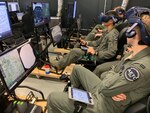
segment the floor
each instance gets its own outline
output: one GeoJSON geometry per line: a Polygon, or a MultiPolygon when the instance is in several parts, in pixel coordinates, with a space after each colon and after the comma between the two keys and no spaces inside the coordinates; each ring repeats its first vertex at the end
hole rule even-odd
{"type": "MultiPolygon", "coordinates": [[[[58,80],[60,79],[45,78],[47,77],[37,78],[36,76],[32,75],[28,77],[19,85],[31,86],[29,87],[31,87],[42,91],[46,99],[50,93],[54,91],[63,91],[64,88],[66,84],[66,82],[62,81],[58,80]]],[[[18,96],[19,95],[26,96],[31,90],[24,88],[26,89],[22,88],[17,88],[16,92],[18,96]]],[[[35,96],[39,97],[40,99],[41,97],[42,96],[38,93],[34,92],[35,96]]]]}

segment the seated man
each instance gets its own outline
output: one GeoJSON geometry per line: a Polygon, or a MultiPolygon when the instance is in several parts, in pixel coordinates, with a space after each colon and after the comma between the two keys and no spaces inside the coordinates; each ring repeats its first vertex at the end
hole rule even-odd
{"type": "MultiPolygon", "coordinates": [[[[103,34],[97,41],[89,41],[88,43],[82,39],[81,42],[84,46],[85,42],[87,46],[92,46],[87,48],[87,54],[91,54],[95,57],[96,61],[101,63],[105,62],[105,60],[115,57],[116,54],[118,41],[117,40],[119,34],[117,30],[114,28],[114,24],[113,17],[116,13],[114,11],[111,11],[107,12],[102,21],[103,25],[105,26],[107,30],[103,34]]],[[[71,63],[75,63],[81,56],[85,55],[86,52],[83,50],[79,48],[74,48],[66,55],[61,59],[59,61],[53,60],[50,59],[50,64],[58,69],[62,69],[71,64],[71,63]]]]}
{"type": "MultiPolygon", "coordinates": [[[[132,50],[132,51],[125,55],[125,56],[117,66],[113,69],[104,73],[105,77],[103,80],[100,79],[91,72],[83,67],[79,66],[75,66],[72,73],[70,77],[71,83],[73,87],[81,88],[90,92],[91,92],[94,100],[94,105],[88,105],[84,110],[83,108],[83,113],[123,113],[126,108],[132,104],[136,102],[150,93],[150,77],[149,72],[150,74],[150,68],[149,64],[150,60],[150,32],[144,32],[146,31],[150,31],[150,16],[149,14],[147,15],[142,15],[141,20],[137,18],[134,18],[128,21],[131,25],[131,26],[127,31],[126,35],[128,36],[127,41],[129,45],[130,43],[132,50]],[[135,32],[134,34],[130,33],[134,31],[135,32]],[[146,25],[146,28],[144,28],[144,25],[146,25]]],[[[49,113],[73,113],[74,109],[75,109],[74,102],[68,98],[68,94],[65,92],[54,92],[49,95],[47,102],[48,101],[47,105],[49,113]]]]}
{"type": "Polygon", "coordinates": [[[94,35],[100,32],[100,31],[105,29],[105,26],[100,24],[97,24],[92,30],[89,34],[88,32],[88,34],[85,38],[84,40],[89,41],[93,41],[98,39],[99,38],[94,35]]]}
{"type": "MultiPolygon", "coordinates": [[[[103,79],[103,76],[101,76],[102,73],[106,71],[108,71],[115,67],[120,61],[122,59],[120,59],[113,61],[104,63],[97,66],[93,72],[95,74],[101,79],[103,79]]],[[[124,51],[124,55],[133,50],[131,49],[133,48],[128,47],[128,46],[127,44],[125,48],[126,48],[124,51]]]]}
{"type": "Polygon", "coordinates": [[[127,12],[120,6],[116,7],[115,6],[114,10],[117,14],[118,18],[118,24],[124,23],[126,20],[125,13],[127,12]]]}

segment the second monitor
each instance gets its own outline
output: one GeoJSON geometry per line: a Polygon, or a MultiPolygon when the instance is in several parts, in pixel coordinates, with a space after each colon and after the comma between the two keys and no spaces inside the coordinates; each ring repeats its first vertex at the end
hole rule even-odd
{"type": "Polygon", "coordinates": [[[39,2],[34,2],[33,4],[32,2],[32,7],[34,14],[34,22],[35,26],[37,26],[45,24],[49,22],[50,20],[50,10],[49,3],[39,2]]]}

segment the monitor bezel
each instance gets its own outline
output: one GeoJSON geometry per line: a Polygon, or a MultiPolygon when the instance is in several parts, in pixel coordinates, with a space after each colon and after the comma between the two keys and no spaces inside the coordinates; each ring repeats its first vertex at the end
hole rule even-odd
{"type": "Polygon", "coordinates": [[[5,3],[7,15],[10,28],[10,32],[11,30],[10,35],[4,36],[6,37],[1,37],[0,40],[1,41],[9,38],[13,36],[12,28],[11,25],[10,18],[8,12],[9,14],[8,9],[7,2],[0,2],[1,3],[5,3]]]}
{"type": "Polygon", "coordinates": [[[37,27],[39,27],[45,25],[49,23],[51,19],[51,14],[50,9],[50,3],[48,2],[31,2],[31,5],[34,18],[35,18],[33,6],[33,4],[38,3],[44,4],[42,3],[44,3],[49,5],[49,17],[48,21],[44,22],[40,22],[39,24],[35,24],[35,23],[34,21],[34,26],[37,27]]]}
{"type": "MultiPolygon", "coordinates": [[[[8,94],[12,95],[10,94],[14,93],[14,91],[23,81],[33,70],[37,65],[37,58],[35,62],[30,69],[25,70],[25,71],[21,77],[22,77],[11,89],[7,86],[4,76],[3,77],[2,73],[0,69],[0,78],[2,81],[5,88],[5,90],[8,94]]],[[[23,42],[14,47],[9,49],[5,51],[0,54],[0,57],[16,49],[20,49],[18,47],[20,46],[20,48],[24,46],[21,46],[22,45],[28,43],[26,44],[30,44],[32,43],[27,41],[29,40],[27,40],[23,42]]]]}

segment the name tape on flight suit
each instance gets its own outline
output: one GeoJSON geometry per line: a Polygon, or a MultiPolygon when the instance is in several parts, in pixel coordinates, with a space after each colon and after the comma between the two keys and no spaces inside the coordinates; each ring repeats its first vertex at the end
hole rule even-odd
{"type": "Polygon", "coordinates": [[[139,72],[136,68],[130,67],[126,69],[124,73],[124,77],[129,81],[131,81],[131,82],[136,80],[140,78],[140,76],[141,76],[139,72]]]}

